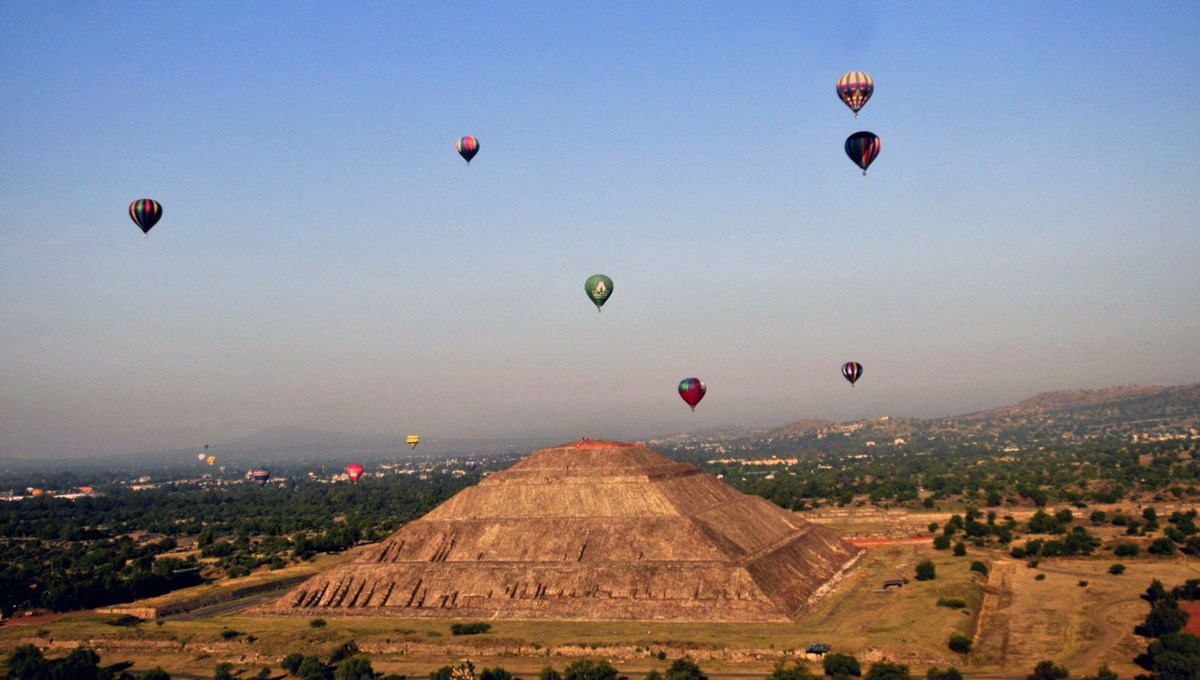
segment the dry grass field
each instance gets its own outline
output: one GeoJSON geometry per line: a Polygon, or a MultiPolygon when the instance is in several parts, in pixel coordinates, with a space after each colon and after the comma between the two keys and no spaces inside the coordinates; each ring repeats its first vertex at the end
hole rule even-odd
{"type": "Polygon", "coordinates": [[[479,667],[501,666],[521,677],[533,677],[547,664],[560,669],[579,656],[606,657],[629,677],[637,679],[652,669],[664,670],[674,658],[690,654],[712,678],[763,678],[778,659],[801,658],[807,643],[830,643],[834,651],[854,654],[865,664],[884,658],[905,662],[921,675],[930,665],[960,667],[968,677],[1023,678],[1041,659],[1053,659],[1080,677],[1105,662],[1124,678],[1138,673],[1131,660],[1146,644],[1132,635],[1132,627],[1143,619],[1148,606],[1137,596],[1157,577],[1169,586],[1200,575],[1200,561],[1188,559],[1122,559],[1128,570],[1120,576],[1106,571],[1116,560],[1105,553],[1093,558],[1043,560],[1036,570],[1002,552],[971,550],[965,558],[932,549],[930,542],[904,542],[903,535],[946,517],[931,513],[905,513],[902,522],[889,522],[889,516],[830,518],[826,525],[850,536],[896,536],[896,543],[876,544],[829,594],[789,624],[724,624],[495,621],[486,635],[451,636],[450,621],[328,617],[325,628],[312,628],[307,617],[258,616],[238,611],[185,620],[171,619],[124,627],[110,625],[112,614],[80,613],[37,625],[0,627],[0,651],[31,641],[57,655],[83,643],[96,647],[106,662],[135,661],[135,670],[160,665],[178,678],[209,678],[217,662],[230,661],[247,676],[273,665],[289,652],[327,654],[351,639],[370,655],[375,668],[419,678],[443,665],[470,659],[479,667]],[[967,656],[949,651],[946,640],[955,633],[973,636],[976,648],[967,656]],[[937,566],[937,579],[920,583],[912,578],[916,562],[930,556],[937,566]],[[972,560],[986,561],[993,569],[987,580],[969,569],[972,560]],[[883,580],[905,576],[913,580],[902,588],[882,591],[883,580]],[[964,610],[937,606],[938,598],[962,598],[966,603],[964,610]],[[223,630],[241,633],[226,640],[223,630]]]}

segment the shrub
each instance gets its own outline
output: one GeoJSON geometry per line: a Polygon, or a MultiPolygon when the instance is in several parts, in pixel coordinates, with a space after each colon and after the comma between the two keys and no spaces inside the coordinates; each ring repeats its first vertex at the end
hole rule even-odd
{"type": "Polygon", "coordinates": [[[1080,580],[1077,585],[1080,587],[1086,587],[1089,583],[1089,581],[1085,580],[1080,580]]]}
{"type": "Polygon", "coordinates": [[[1176,542],[1164,536],[1154,540],[1148,549],[1148,552],[1155,555],[1170,556],[1175,554],[1177,550],[1176,542]]]}
{"type": "Polygon", "coordinates": [[[861,676],[861,667],[859,661],[853,655],[843,654],[827,654],[823,660],[823,669],[825,675],[835,678],[844,678],[861,676]]]}
{"type": "Polygon", "coordinates": [[[587,658],[574,661],[564,669],[563,676],[565,680],[617,680],[618,676],[616,668],[608,661],[603,659],[596,661],[587,658]]]}
{"type": "Polygon", "coordinates": [[[940,550],[944,550],[950,548],[951,537],[945,534],[941,534],[934,537],[933,542],[933,548],[940,550]]]}
{"type": "Polygon", "coordinates": [[[471,635],[488,633],[491,629],[491,624],[484,622],[475,622],[471,623],[456,623],[451,625],[450,630],[451,634],[456,636],[463,635],[471,635]]]}
{"type": "Polygon", "coordinates": [[[981,574],[986,577],[989,572],[987,565],[981,561],[973,561],[970,566],[970,571],[977,572],[981,574]]]}
{"type": "Polygon", "coordinates": [[[291,675],[295,675],[304,659],[303,655],[299,653],[291,653],[286,655],[280,663],[280,667],[291,675]]]}
{"type": "Polygon", "coordinates": [[[938,598],[937,606],[945,607],[953,609],[961,609],[966,607],[966,601],[962,598],[943,598],[938,598]]]}
{"type": "Polygon", "coordinates": [[[936,569],[934,563],[927,558],[922,560],[916,565],[915,574],[916,581],[926,581],[936,579],[936,569]]]}
{"type": "Polygon", "coordinates": [[[772,672],[765,680],[813,680],[814,676],[805,663],[798,660],[793,660],[790,667],[784,659],[780,659],[776,663],[772,672]]]}
{"type": "Polygon", "coordinates": [[[1133,557],[1139,555],[1139,549],[1138,545],[1131,543],[1119,543],[1114,546],[1114,555],[1120,557],[1133,557]]]}
{"type": "Polygon", "coordinates": [[[1118,563],[1109,566],[1108,573],[1115,575],[1120,575],[1124,573],[1126,569],[1125,565],[1118,563]]]}
{"type": "Polygon", "coordinates": [[[1035,580],[1040,581],[1045,580],[1046,577],[1044,573],[1040,573],[1035,576],[1035,580]]]}
{"type": "Polygon", "coordinates": [[[689,657],[685,657],[680,659],[676,659],[668,668],[664,676],[665,680],[708,680],[708,678],[701,670],[697,663],[689,657]]]}
{"type": "Polygon", "coordinates": [[[1038,663],[1031,675],[1027,676],[1026,680],[1064,680],[1069,677],[1069,672],[1066,668],[1056,665],[1051,661],[1047,660],[1038,663]]]}
{"type": "Polygon", "coordinates": [[[953,550],[953,554],[960,557],[966,555],[966,547],[964,543],[960,542],[955,545],[953,550]]]}
{"type": "Polygon", "coordinates": [[[962,673],[954,667],[950,667],[945,670],[940,670],[936,667],[932,667],[927,671],[926,680],[963,680],[962,673]]]}
{"type": "Polygon", "coordinates": [[[232,639],[242,634],[238,631],[229,629],[225,629],[219,634],[223,639],[228,640],[232,639]]]}
{"type": "Polygon", "coordinates": [[[964,654],[969,653],[972,647],[972,639],[966,635],[956,634],[950,637],[948,643],[948,647],[953,651],[957,653],[964,654]]]}
{"type": "Polygon", "coordinates": [[[906,665],[888,661],[881,661],[873,663],[866,675],[866,680],[910,680],[911,676],[908,666],[906,665]]]}
{"type": "Polygon", "coordinates": [[[328,624],[325,620],[320,618],[316,618],[309,621],[310,627],[316,629],[324,628],[328,624]]]}

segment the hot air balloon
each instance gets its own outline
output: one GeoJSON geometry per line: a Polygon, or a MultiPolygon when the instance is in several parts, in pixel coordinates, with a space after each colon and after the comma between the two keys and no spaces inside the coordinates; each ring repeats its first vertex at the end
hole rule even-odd
{"type": "Polygon", "coordinates": [[[204,462],[207,456],[204,452],[200,452],[197,457],[199,461],[204,462]]]}
{"type": "Polygon", "coordinates": [[[457,141],[456,146],[457,151],[466,161],[469,166],[470,162],[479,151],[479,141],[474,136],[464,136],[457,141]]]}
{"type": "Polygon", "coordinates": [[[345,470],[348,476],[354,484],[357,484],[359,479],[361,478],[364,472],[362,464],[354,463],[347,466],[345,470]]]}
{"type": "Polygon", "coordinates": [[[216,456],[207,456],[206,460],[207,466],[211,466],[215,465],[216,460],[216,456]]]}
{"type": "Polygon", "coordinates": [[[851,361],[844,364],[842,368],[842,373],[846,380],[853,386],[863,373],[863,368],[860,363],[851,361]]]}
{"type": "Polygon", "coordinates": [[[270,478],[271,472],[266,469],[261,468],[253,471],[251,474],[252,479],[261,487],[265,485],[270,478]]]}
{"type": "Polygon", "coordinates": [[[415,434],[409,434],[406,439],[407,444],[410,446],[410,449],[415,449],[418,444],[420,440],[419,435],[415,434]]]}
{"type": "Polygon", "coordinates": [[[478,466],[478,461],[474,459],[469,459],[465,462],[465,466],[468,471],[473,470],[478,466]]]}
{"type": "Polygon", "coordinates": [[[152,199],[144,198],[136,200],[130,204],[129,211],[130,217],[143,232],[145,237],[148,233],[160,219],[162,215],[162,207],[158,202],[152,199]]]}
{"type": "Polygon", "coordinates": [[[857,119],[859,112],[871,97],[874,88],[872,78],[866,73],[858,71],[844,73],[837,82],[836,90],[839,97],[854,113],[857,119]]]}
{"type": "Polygon", "coordinates": [[[696,405],[702,400],[706,393],[706,387],[704,383],[697,378],[688,378],[681,381],[678,390],[682,399],[695,411],[696,405]]]}
{"type": "Polygon", "coordinates": [[[590,300],[594,303],[599,313],[601,308],[613,292],[613,281],[608,277],[601,274],[597,274],[588,278],[585,283],[585,290],[590,300]]]}
{"type": "Polygon", "coordinates": [[[845,150],[847,154],[863,171],[863,175],[867,175],[867,169],[879,154],[882,144],[880,138],[873,133],[865,131],[859,131],[848,137],[845,143],[845,150]]]}

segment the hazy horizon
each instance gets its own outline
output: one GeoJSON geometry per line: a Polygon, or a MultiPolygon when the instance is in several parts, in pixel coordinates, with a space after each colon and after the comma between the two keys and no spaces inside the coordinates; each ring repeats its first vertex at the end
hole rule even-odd
{"type": "Polygon", "coordinates": [[[1200,96],[1190,87],[1163,87],[1194,68],[1200,6],[1193,3],[1008,5],[762,4],[567,5],[529,8],[306,3],[254,6],[218,2],[200,6],[45,3],[0,6],[0,457],[75,456],[173,449],[236,438],[269,427],[462,438],[644,437],[730,426],[773,427],[802,418],[941,417],[1002,406],[1049,390],[1200,383],[1200,216],[1194,160],[1200,148],[1200,96]],[[836,78],[852,69],[871,73],[877,89],[858,120],[834,95],[836,78]],[[860,129],[880,134],[883,150],[866,178],[843,154],[843,140],[860,129]],[[145,240],[126,214],[131,200],[160,200],[164,218],[145,240]],[[584,296],[583,280],[597,272],[612,277],[615,291],[600,315],[584,296]],[[709,393],[693,414],[675,392],[681,378],[704,379],[709,393]],[[478,136],[481,150],[468,168],[453,150],[457,137],[478,136]],[[866,367],[856,388],[841,379],[840,365],[854,359],[866,367]]]}

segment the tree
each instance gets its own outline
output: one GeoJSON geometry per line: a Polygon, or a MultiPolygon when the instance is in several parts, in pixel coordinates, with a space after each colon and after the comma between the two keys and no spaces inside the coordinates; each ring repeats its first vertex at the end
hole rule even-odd
{"type": "Polygon", "coordinates": [[[1102,664],[1095,675],[1084,676],[1082,680],[1119,680],[1119,676],[1114,672],[1110,670],[1107,664],[1102,664]]]}
{"type": "Polygon", "coordinates": [[[25,644],[17,647],[9,654],[6,660],[6,665],[8,672],[6,677],[15,680],[50,680],[50,665],[38,647],[31,644],[25,644]]]}
{"type": "Polygon", "coordinates": [[[1136,634],[1146,637],[1156,638],[1180,631],[1186,626],[1189,616],[1187,612],[1181,609],[1173,597],[1168,597],[1155,601],[1143,623],[1133,629],[1136,634]]]}
{"type": "Polygon", "coordinates": [[[334,680],[371,680],[376,676],[368,659],[362,656],[353,656],[341,662],[334,674],[334,680]]]}
{"type": "Polygon", "coordinates": [[[853,655],[843,654],[827,654],[823,660],[823,666],[824,674],[838,680],[845,680],[850,677],[856,677],[861,676],[861,667],[859,661],[853,655]]]}
{"type": "Polygon", "coordinates": [[[923,581],[932,580],[936,578],[936,569],[934,563],[927,558],[920,561],[916,566],[915,575],[916,580],[923,581]]]}
{"type": "Polygon", "coordinates": [[[961,557],[966,555],[966,548],[965,543],[961,542],[955,544],[953,551],[953,555],[961,557]]]}
{"type": "MultiPolygon", "coordinates": [[[[76,680],[101,680],[102,672],[99,667],[100,657],[94,650],[85,648],[78,648],[73,650],[64,658],[55,662],[51,662],[51,678],[57,678],[76,680]]],[[[104,678],[110,677],[111,674],[103,673],[104,678]]]]}
{"type": "Polygon", "coordinates": [[[296,675],[299,668],[304,659],[303,655],[299,653],[290,653],[283,658],[280,663],[280,667],[291,675],[296,675]]]}
{"type": "Polygon", "coordinates": [[[1116,563],[1109,566],[1108,573],[1115,575],[1120,575],[1124,573],[1126,569],[1125,565],[1120,563],[1116,563]]]}
{"type": "Polygon", "coordinates": [[[234,680],[233,669],[233,664],[225,662],[216,664],[214,672],[214,680],[234,680]]]}
{"type": "Polygon", "coordinates": [[[1148,548],[1149,553],[1154,555],[1171,556],[1177,553],[1177,546],[1175,542],[1166,536],[1155,539],[1148,548]]]}
{"type": "Polygon", "coordinates": [[[962,674],[956,667],[950,667],[945,670],[940,670],[936,667],[931,667],[927,672],[926,676],[927,680],[963,680],[962,674]]]}
{"type": "Polygon", "coordinates": [[[943,534],[941,534],[934,537],[933,542],[933,548],[940,550],[944,550],[949,548],[952,540],[951,536],[943,534]]]}
{"type": "Polygon", "coordinates": [[[907,665],[886,661],[873,663],[864,679],[869,680],[911,680],[911,676],[910,671],[907,665]]]}
{"type": "Polygon", "coordinates": [[[799,660],[793,660],[791,665],[788,665],[785,660],[781,659],[776,662],[772,672],[767,678],[767,680],[812,680],[814,676],[805,664],[799,660]]]}
{"type": "MultiPolygon", "coordinates": [[[[513,675],[504,668],[498,666],[491,668],[484,668],[479,677],[479,680],[513,680],[513,675]]],[[[339,680],[341,679],[335,678],[335,680],[339,680]]]]}
{"type": "Polygon", "coordinates": [[[969,653],[972,647],[972,639],[966,635],[956,634],[950,637],[948,641],[948,647],[953,651],[957,653],[964,654],[969,653]]]}
{"type": "Polygon", "coordinates": [[[304,680],[326,680],[330,677],[329,668],[318,658],[314,656],[305,656],[297,671],[296,676],[304,680]]]}
{"type": "Polygon", "coordinates": [[[1171,633],[1151,642],[1146,652],[1135,658],[1135,663],[1153,673],[1148,677],[1154,680],[1165,680],[1177,678],[1193,678],[1200,677],[1200,637],[1185,633],[1171,633]]]}
{"type": "Polygon", "coordinates": [[[155,667],[136,676],[138,680],[171,680],[171,676],[160,667],[155,667]]]}
{"type": "Polygon", "coordinates": [[[1044,660],[1037,664],[1032,674],[1028,675],[1026,680],[1064,680],[1069,677],[1069,672],[1066,668],[1055,665],[1052,661],[1044,660]]]}
{"type": "Polygon", "coordinates": [[[609,661],[602,659],[598,661],[587,659],[580,659],[573,662],[564,669],[563,676],[564,680],[617,680],[618,672],[609,661]]]}
{"type": "Polygon", "coordinates": [[[562,676],[557,670],[550,666],[546,666],[541,671],[539,675],[539,680],[562,680],[562,676]]]}
{"type": "Polygon", "coordinates": [[[665,673],[665,680],[708,680],[707,676],[704,675],[697,663],[689,657],[674,660],[665,673]]]}

